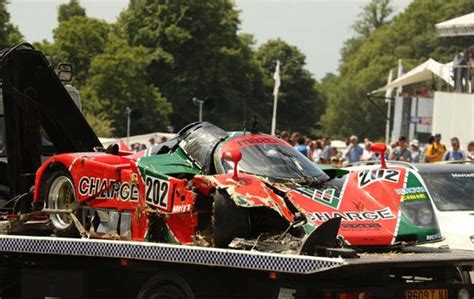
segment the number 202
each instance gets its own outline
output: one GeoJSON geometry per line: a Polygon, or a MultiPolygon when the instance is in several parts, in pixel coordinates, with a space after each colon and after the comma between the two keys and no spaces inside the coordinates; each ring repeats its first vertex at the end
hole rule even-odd
{"type": "Polygon", "coordinates": [[[161,208],[166,209],[168,204],[168,195],[169,183],[166,181],[150,177],[146,177],[146,201],[152,205],[157,206],[161,208]]]}

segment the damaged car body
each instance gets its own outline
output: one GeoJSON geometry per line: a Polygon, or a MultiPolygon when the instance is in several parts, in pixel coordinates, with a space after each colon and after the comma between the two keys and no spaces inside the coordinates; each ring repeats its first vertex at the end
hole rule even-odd
{"type": "Polygon", "coordinates": [[[281,139],[264,134],[239,132],[227,132],[209,123],[203,122],[189,125],[179,132],[176,138],[135,154],[120,151],[112,146],[104,152],[59,154],[51,158],[37,171],[34,200],[37,206],[44,205],[58,236],[78,236],[82,234],[91,237],[126,239],[269,251],[325,255],[317,248],[332,248],[340,255],[336,248],[376,249],[396,247],[400,245],[432,242],[441,239],[433,209],[420,177],[409,169],[400,167],[364,169],[358,172],[332,168],[322,170],[281,139]],[[416,195],[405,190],[418,190],[416,195]]]}
{"type": "Polygon", "coordinates": [[[426,188],[417,173],[402,167],[377,167],[352,171],[318,167],[282,140],[265,134],[246,132],[227,132],[209,123],[193,123],[182,129],[176,138],[138,153],[120,151],[117,145],[104,148],[42,53],[27,45],[5,50],[1,53],[2,104],[4,111],[6,158],[0,168],[2,197],[14,206],[5,216],[22,224],[30,219],[47,219],[49,234],[52,227],[57,236],[101,238],[261,250],[261,251],[324,255],[345,255],[345,249],[391,249],[400,245],[432,242],[442,239],[426,188]],[[49,137],[52,146],[45,152],[42,142],[43,137],[49,137]]]}

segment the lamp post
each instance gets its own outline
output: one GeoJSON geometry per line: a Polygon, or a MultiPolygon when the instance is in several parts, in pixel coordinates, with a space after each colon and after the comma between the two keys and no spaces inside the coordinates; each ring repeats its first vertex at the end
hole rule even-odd
{"type": "Polygon", "coordinates": [[[203,110],[203,105],[205,101],[206,100],[201,100],[195,97],[193,97],[192,100],[195,105],[199,106],[199,122],[202,122],[203,111],[202,108],[203,110]]]}

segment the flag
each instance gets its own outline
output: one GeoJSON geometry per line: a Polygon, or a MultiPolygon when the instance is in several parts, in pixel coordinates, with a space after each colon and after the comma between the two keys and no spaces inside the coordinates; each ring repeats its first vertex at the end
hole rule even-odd
{"type": "MultiPolygon", "coordinates": [[[[393,88],[389,88],[386,90],[385,97],[385,101],[386,103],[390,102],[392,96],[393,88]]],[[[393,79],[393,69],[390,69],[389,74],[387,81],[387,85],[391,83],[393,79]]]]}
{"type": "MultiPolygon", "coordinates": [[[[398,70],[397,79],[404,75],[403,64],[402,66],[402,61],[400,58],[398,61],[398,70]]],[[[401,86],[397,88],[396,96],[401,96],[402,90],[402,86],[401,86]]]]}
{"type": "Polygon", "coordinates": [[[278,95],[280,84],[281,86],[280,69],[280,62],[278,59],[277,62],[275,70],[273,77],[273,78],[275,82],[274,88],[273,95],[276,96],[278,95]]]}

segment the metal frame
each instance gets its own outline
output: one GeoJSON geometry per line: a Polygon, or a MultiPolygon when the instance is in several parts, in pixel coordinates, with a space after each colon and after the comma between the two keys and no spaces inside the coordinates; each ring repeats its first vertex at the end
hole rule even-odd
{"type": "Polygon", "coordinates": [[[82,256],[112,258],[120,258],[158,262],[188,264],[207,266],[236,268],[297,274],[311,274],[328,270],[346,265],[346,261],[341,258],[333,258],[283,254],[266,253],[254,251],[212,248],[157,243],[109,240],[45,237],[0,235],[0,254],[5,253],[23,253],[47,255],[82,256]]]}

